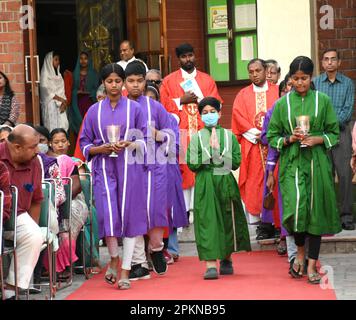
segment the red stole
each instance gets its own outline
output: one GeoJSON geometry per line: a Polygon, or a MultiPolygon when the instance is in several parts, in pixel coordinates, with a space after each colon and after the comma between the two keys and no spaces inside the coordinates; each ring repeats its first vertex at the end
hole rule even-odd
{"type": "MultiPolygon", "coordinates": [[[[188,189],[194,186],[195,182],[195,174],[191,171],[185,163],[185,154],[191,138],[197,132],[204,127],[204,126],[199,113],[197,104],[182,105],[180,109],[178,107],[173,99],[179,98],[184,95],[184,91],[180,84],[184,81],[181,70],[177,70],[169,75],[164,79],[160,90],[161,98],[161,102],[165,107],[168,112],[178,115],[180,121],[179,125],[180,131],[180,147],[181,145],[180,165],[183,181],[182,185],[183,189],[188,189]]],[[[218,92],[215,81],[207,74],[199,71],[197,71],[197,75],[195,78],[205,98],[206,97],[211,96],[216,98],[220,101],[223,102],[218,92]]]]}
{"type": "Polygon", "coordinates": [[[279,93],[278,86],[268,83],[269,88],[266,92],[260,93],[255,93],[253,89],[253,84],[241,90],[236,97],[233,105],[232,126],[232,130],[235,134],[241,145],[241,149],[242,159],[240,168],[239,185],[241,197],[245,204],[248,212],[254,215],[259,215],[262,210],[263,186],[265,161],[267,154],[267,148],[263,147],[260,143],[254,144],[249,141],[241,135],[253,128],[261,130],[266,112],[272,107],[274,103],[279,97],[279,93]]]}

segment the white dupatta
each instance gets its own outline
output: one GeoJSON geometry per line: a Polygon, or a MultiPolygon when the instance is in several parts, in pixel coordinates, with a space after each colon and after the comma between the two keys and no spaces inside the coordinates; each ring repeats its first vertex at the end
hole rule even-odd
{"type": "MultiPolygon", "coordinates": [[[[66,100],[65,91],[64,81],[60,73],[60,66],[58,66],[58,75],[57,75],[53,66],[53,50],[46,55],[41,71],[40,82],[40,93],[41,103],[46,107],[53,98],[56,95],[66,100]]],[[[60,101],[54,100],[58,107],[60,107],[61,103],[60,101]]]]}

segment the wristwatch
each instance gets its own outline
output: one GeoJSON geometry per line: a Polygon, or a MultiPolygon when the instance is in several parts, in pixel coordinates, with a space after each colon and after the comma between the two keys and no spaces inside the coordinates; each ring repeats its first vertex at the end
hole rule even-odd
{"type": "Polygon", "coordinates": [[[285,139],[285,141],[286,145],[290,145],[290,136],[286,136],[285,139]]]}

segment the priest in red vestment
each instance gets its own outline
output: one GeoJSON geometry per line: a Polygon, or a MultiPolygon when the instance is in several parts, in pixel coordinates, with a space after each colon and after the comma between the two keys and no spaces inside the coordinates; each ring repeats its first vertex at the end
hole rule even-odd
{"type": "Polygon", "coordinates": [[[279,93],[278,86],[267,81],[266,78],[266,62],[260,59],[252,59],[248,65],[249,77],[252,82],[251,85],[241,90],[237,95],[233,104],[232,123],[232,130],[240,143],[242,158],[240,169],[239,181],[239,185],[241,196],[246,208],[248,219],[250,224],[258,223],[260,220],[260,215],[262,211],[263,197],[263,186],[265,167],[268,147],[261,144],[260,139],[264,118],[267,112],[279,97],[279,93]]]}
{"type": "Polygon", "coordinates": [[[193,196],[195,180],[195,175],[187,166],[185,160],[186,151],[190,141],[191,136],[204,127],[198,111],[198,104],[204,97],[211,96],[216,98],[222,103],[223,101],[219,95],[215,81],[207,74],[196,69],[194,49],[190,44],[185,43],[176,48],[176,54],[179,60],[181,68],[165,77],[160,89],[161,99],[161,103],[165,106],[166,110],[174,115],[179,123],[180,133],[180,148],[181,152],[180,159],[180,165],[183,181],[182,185],[186,204],[187,212],[192,211],[193,207],[193,196]]]}

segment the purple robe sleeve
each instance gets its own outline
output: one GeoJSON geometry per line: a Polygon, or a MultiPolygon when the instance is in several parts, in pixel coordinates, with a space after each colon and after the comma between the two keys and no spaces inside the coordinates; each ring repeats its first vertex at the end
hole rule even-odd
{"type": "Polygon", "coordinates": [[[83,154],[87,161],[91,161],[90,150],[94,145],[95,147],[95,139],[94,126],[93,119],[94,113],[93,115],[94,108],[91,108],[88,112],[83,122],[83,124],[79,142],[80,144],[80,148],[83,154]]]}
{"type": "MultiPolygon", "coordinates": [[[[269,171],[273,172],[275,168],[279,158],[279,151],[269,146],[268,150],[267,161],[266,170],[269,171]]],[[[261,136],[261,140],[262,144],[267,145],[268,145],[267,134],[269,123],[271,119],[275,107],[275,103],[272,108],[267,112],[263,125],[261,136]]]]}
{"type": "Polygon", "coordinates": [[[172,126],[171,119],[170,115],[163,106],[163,105],[157,102],[158,118],[158,125],[157,129],[164,133],[166,137],[162,143],[162,144],[166,144],[165,153],[166,154],[170,153],[169,152],[170,147],[175,140],[175,135],[172,129],[172,126]]]}
{"type": "Polygon", "coordinates": [[[275,107],[275,103],[272,108],[269,110],[268,111],[265,117],[262,129],[261,136],[261,141],[263,145],[268,145],[267,134],[269,124],[273,111],[275,107]]]}
{"type": "Polygon", "coordinates": [[[278,163],[280,152],[279,154],[278,150],[269,146],[268,150],[267,161],[266,170],[270,172],[273,172],[275,169],[277,163],[278,163]]]}
{"type": "Polygon", "coordinates": [[[135,129],[139,130],[140,134],[141,132],[141,137],[132,137],[131,141],[136,141],[136,150],[142,154],[142,155],[146,155],[147,151],[147,147],[146,143],[147,139],[147,123],[146,123],[144,114],[140,105],[139,105],[135,102],[130,102],[138,105],[135,109],[134,118],[135,116],[135,129]]]}
{"type": "Polygon", "coordinates": [[[170,164],[174,164],[178,163],[179,149],[179,130],[178,123],[176,119],[173,115],[174,114],[169,114],[170,123],[170,127],[167,131],[167,135],[169,135],[169,139],[170,139],[167,143],[167,151],[168,161],[170,164]]]}

